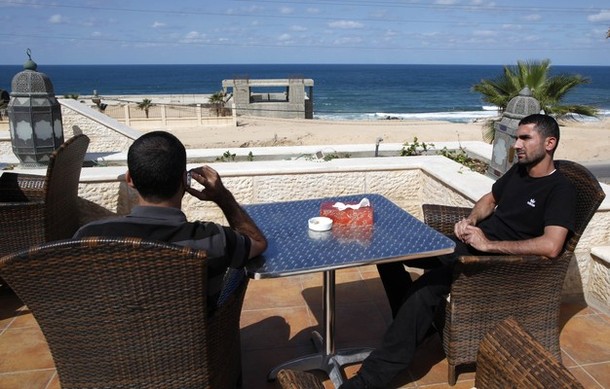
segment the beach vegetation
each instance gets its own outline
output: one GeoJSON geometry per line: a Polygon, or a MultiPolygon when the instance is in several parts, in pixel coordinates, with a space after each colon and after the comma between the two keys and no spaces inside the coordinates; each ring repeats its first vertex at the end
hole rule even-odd
{"type": "MultiPolygon", "coordinates": [[[[551,61],[546,59],[541,61],[518,61],[517,66],[504,66],[503,73],[495,79],[484,79],[472,86],[472,90],[481,94],[484,101],[498,107],[500,115],[504,112],[510,100],[515,97],[527,86],[532,92],[532,96],[538,100],[544,112],[558,119],[573,118],[573,115],[596,116],[598,112],[597,108],[592,106],[579,104],[563,104],[564,99],[569,92],[578,86],[590,83],[590,79],[578,74],[568,74],[550,75],[551,61]]],[[[498,118],[487,121],[484,131],[484,140],[491,142],[494,137],[494,123],[498,118]]]]}
{"type": "Polygon", "coordinates": [[[137,108],[144,111],[145,113],[146,118],[149,118],[149,110],[153,105],[152,101],[149,99],[146,98],[141,101],[141,102],[137,104],[137,108]]]}
{"type": "Polygon", "coordinates": [[[352,154],[348,153],[340,153],[332,152],[334,153],[324,154],[323,160],[326,161],[330,161],[334,159],[343,158],[350,158],[352,154]]]}
{"type": "Polygon", "coordinates": [[[467,154],[464,148],[460,146],[460,148],[456,150],[450,150],[445,147],[437,153],[463,165],[473,171],[475,171],[481,174],[485,174],[488,167],[488,163],[471,157],[467,154]]]}
{"type": "Polygon", "coordinates": [[[414,137],[412,142],[406,142],[404,143],[399,156],[417,156],[421,155],[426,154],[429,149],[434,147],[434,144],[432,143],[419,142],[418,138],[414,137]]]}
{"type": "Polygon", "coordinates": [[[219,162],[234,162],[236,157],[236,155],[235,153],[231,153],[228,149],[226,152],[224,152],[222,156],[216,158],[216,161],[219,162]]]}
{"type": "Polygon", "coordinates": [[[77,93],[67,93],[69,94],[64,94],[64,98],[67,99],[79,100],[77,99],[81,96],[77,93]]]}
{"type": "Polygon", "coordinates": [[[212,111],[215,112],[216,116],[224,116],[225,106],[225,93],[222,91],[218,91],[210,96],[208,100],[209,104],[211,104],[212,108],[212,111]]]}
{"type": "Polygon", "coordinates": [[[412,142],[405,142],[400,152],[400,156],[415,156],[426,155],[432,153],[436,155],[440,155],[455,161],[476,172],[483,174],[487,171],[488,163],[475,158],[470,157],[461,145],[458,150],[450,150],[446,147],[440,150],[433,151],[434,144],[432,143],[419,142],[418,138],[414,137],[412,142]]]}

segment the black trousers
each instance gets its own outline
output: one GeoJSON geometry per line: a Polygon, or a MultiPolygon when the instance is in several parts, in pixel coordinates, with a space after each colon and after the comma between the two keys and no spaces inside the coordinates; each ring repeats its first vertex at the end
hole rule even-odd
{"type": "Polygon", "coordinates": [[[426,259],[378,265],[378,269],[391,306],[394,319],[384,335],[381,347],[375,350],[364,360],[359,373],[373,388],[385,388],[397,374],[409,366],[417,348],[425,338],[432,325],[436,310],[442,301],[450,291],[455,260],[461,255],[480,253],[454,238],[456,242],[456,251],[452,255],[426,259]],[[428,269],[423,275],[413,282],[405,269],[404,264],[411,267],[417,267],[428,269]]]}

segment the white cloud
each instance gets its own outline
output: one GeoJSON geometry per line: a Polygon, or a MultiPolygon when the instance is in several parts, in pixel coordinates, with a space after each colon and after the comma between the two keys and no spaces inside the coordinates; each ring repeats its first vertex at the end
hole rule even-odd
{"type": "Polygon", "coordinates": [[[157,21],[155,21],[152,25],[153,28],[162,28],[166,26],[166,23],[161,22],[157,21]]]}
{"type": "Polygon", "coordinates": [[[280,13],[285,15],[290,14],[292,14],[294,12],[294,8],[290,7],[281,7],[280,9],[280,13]]]}
{"type": "Polygon", "coordinates": [[[500,27],[504,30],[509,31],[519,31],[523,30],[523,26],[519,24],[504,24],[500,27]]]}
{"type": "Polygon", "coordinates": [[[541,20],[541,15],[537,14],[530,14],[532,15],[527,15],[523,17],[524,20],[529,21],[536,21],[541,20]]]}
{"type": "Polygon", "coordinates": [[[297,32],[303,32],[309,30],[306,27],[298,25],[292,25],[290,28],[290,30],[297,32]]]}
{"type": "Polygon", "coordinates": [[[192,31],[188,33],[187,33],[181,41],[184,43],[197,43],[202,42],[205,38],[205,34],[202,34],[197,31],[192,31]]]}
{"type": "Polygon", "coordinates": [[[356,45],[362,43],[362,38],[358,37],[343,37],[335,39],[333,43],[336,45],[356,45]]]}
{"type": "Polygon", "coordinates": [[[473,30],[473,35],[479,37],[493,37],[498,35],[498,32],[494,30],[475,30],[474,32],[473,30]]]}
{"type": "Polygon", "coordinates": [[[610,10],[603,10],[596,14],[588,16],[588,20],[594,22],[606,21],[610,21],[610,10]]]}
{"type": "Polygon", "coordinates": [[[328,23],[329,28],[344,29],[358,29],[363,28],[363,24],[359,22],[355,21],[345,20],[341,20],[339,21],[335,21],[328,23]]]}
{"type": "Polygon", "coordinates": [[[53,14],[49,19],[49,23],[54,24],[60,24],[65,23],[65,20],[62,15],[58,14],[53,14]]]}
{"type": "Polygon", "coordinates": [[[312,14],[316,14],[320,13],[320,9],[319,8],[309,7],[311,8],[307,8],[306,12],[312,14]]]}
{"type": "Polygon", "coordinates": [[[286,33],[285,33],[283,34],[282,34],[277,38],[278,40],[283,42],[288,41],[291,39],[291,35],[286,33]]]}
{"type": "Polygon", "coordinates": [[[470,5],[482,7],[493,7],[497,4],[496,3],[492,1],[480,0],[471,0],[470,3],[470,5]]]}
{"type": "Polygon", "coordinates": [[[435,4],[442,5],[453,5],[459,2],[456,0],[437,0],[433,3],[435,4]]]}

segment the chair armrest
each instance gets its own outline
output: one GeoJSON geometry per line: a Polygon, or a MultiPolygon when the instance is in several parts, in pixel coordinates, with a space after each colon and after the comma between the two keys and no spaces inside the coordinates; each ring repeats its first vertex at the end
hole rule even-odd
{"type": "Polygon", "coordinates": [[[5,172],[0,177],[0,202],[15,202],[38,201],[44,201],[45,197],[45,188],[46,176],[41,176],[28,174],[5,172]]]}
{"type": "Polygon", "coordinates": [[[318,377],[311,373],[302,371],[298,371],[289,369],[283,369],[278,372],[277,376],[277,380],[280,385],[282,389],[324,389],[324,386],[322,382],[318,377]]]}
{"type": "Polygon", "coordinates": [[[491,296],[500,296],[497,298],[508,299],[525,294],[531,295],[533,299],[538,293],[545,294],[547,289],[555,286],[540,285],[539,279],[541,275],[554,277],[563,280],[562,267],[566,267],[572,257],[572,252],[565,252],[562,256],[552,259],[540,256],[516,256],[512,255],[490,256],[463,256],[459,258],[454,271],[454,278],[451,289],[452,302],[463,298],[465,303],[469,300],[480,298],[484,304],[489,303],[491,296]],[[538,287],[532,288],[532,284],[538,287]]]}
{"type": "Polygon", "coordinates": [[[454,231],[454,227],[455,223],[468,216],[473,208],[430,204],[423,204],[422,207],[424,219],[425,223],[436,230],[446,235],[451,235],[454,231]]]}
{"type": "Polygon", "coordinates": [[[583,387],[560,362],[556,361],[550,353],[512,318],[508,318],[486,334],[480,344],[477,356],[477,366],[475,380],[475,386],[480,388],[501,387],[526,388],[579,388],[583,387]]]}

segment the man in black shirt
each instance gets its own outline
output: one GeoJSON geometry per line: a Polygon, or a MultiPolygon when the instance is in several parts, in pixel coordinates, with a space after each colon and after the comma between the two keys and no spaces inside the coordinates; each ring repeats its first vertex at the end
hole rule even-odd
{"type": "Polygon", "coordinates": [[[371,389],[387,388],[392,379],[410,364],[417,347],[422,342],[431,326],[436,308],[450,290],[454,263],[459,255],[498,254],[537,255],[554,258],[561,254],[567,234],[574,228],[575,212],[575,192],[569,181],[554,169],[553,156],[559,140],[559,126],[552,117],[536,113],[521,120],[516,135],[515,149],[518,162],[492,186],[492,190],[476,202],[469,216],[457,223],[454,228],[456,247],[454,255],[430,259],[426,261],[405,262],[406,265],[431,269],[413,283],[401,262],[378,265],[379,272],[391,306],[394,320],[384,335],[381,347],[373,351],[363,363],[357,375],[343,384],[340,389],[366,388],[371,389]]]}

